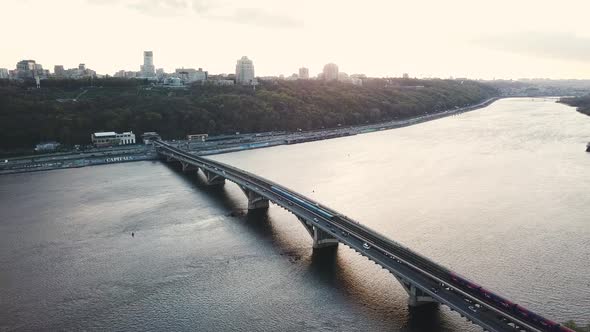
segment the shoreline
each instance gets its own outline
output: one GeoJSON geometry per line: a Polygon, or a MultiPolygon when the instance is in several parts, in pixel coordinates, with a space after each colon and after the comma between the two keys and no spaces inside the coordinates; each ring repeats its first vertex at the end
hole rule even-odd
{"type": "MultiPolygon", "coordinates": [[[[183,140],[173,140],[170,144],[201,156],[214,155],[284,145],[290,145],[368,133],[401,128],[446,117],[476,110],[489,106],[496,101],[507,97],[493,97],[477,104],[401,120],[396,120],[380,123],[339,128],[324,129],[302,132],[273,134],[263,133],[253,133],[231,136],[227,140],[200,142],[194,142],[183,140]]],[[[7,162],[0,163],[0,175],[45,171],[128,162],[154,160],[159,159],[152,146],[136,145],[135,146],[104,149],[88,152],[60,153],[9,158],[7,162]]],[[[213,138],[222,136],[211,136],[213,138]]]]}
{"type": "MultiPolygon", "coordinates": [[[[188,152],[203,156],[221,154],[269,147],[283,145],[287,145],[303,143],[355,135],[394,129],[401,128],[438,119],[450,116],[468,112],[487,107],[497,100],[512,97],[492,97],[478,104],[456,109],[411,118],[403,120],[396,120],[374,124],[356,126],[341,128],[324,129],[295,133],[288,133],[289,136],[295,136],[287,139],[283,138],[278,138],[273,141],[269,141],[249,144],[242,144],[238,146],[233,146],[225,148],[211,149],[199,149],[199,147],[190,147],[190,142],[185,140],[177,141],[165,141],[168,143],[179,148],[185,148],[188,152]]],[[[248,135],[257,135],[255,133],[248,135]]]]}

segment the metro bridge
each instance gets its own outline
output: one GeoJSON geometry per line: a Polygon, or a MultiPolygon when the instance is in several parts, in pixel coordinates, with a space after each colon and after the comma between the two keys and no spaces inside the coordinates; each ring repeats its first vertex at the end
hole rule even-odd
{"type": "Polygon", "coordinates": [[[341,242],[389,271],[400,283],[409,295],[408,304],[412,307],[442,304],[457,312],[463,317],[487,331],[573,331],[523,307],[452,271],[334,210],[283,186],[259,176],[220,162],[197,156],[161,141],[153,142],[159,157],[168,162],[179,162],[184,172],[202,170],[207,185],[222,185],[228,180],[237,184],[247,197],[249,210],[268,209],[271,202],[293,213],[311,236],[314,250],[336,246],[341,242]]]}

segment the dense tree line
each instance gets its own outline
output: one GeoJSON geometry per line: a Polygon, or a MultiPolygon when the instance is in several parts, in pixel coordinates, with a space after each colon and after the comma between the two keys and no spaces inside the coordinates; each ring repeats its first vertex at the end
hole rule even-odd
{"type": "Polygon", "coordinates": [[[560,102],[567,104],[571,106],[577,107],[577,110],[582,113],[590,116],[590,95],[586,95],[586,96],[579,97],[563,98],[560,99],[560,102]]]}
{"type": "Polygon", "coordinates": [[[366,81],[363,87],[337,82],[309,81],[292,81],[262,82],[256,87],[197,85],[184,89],[169,89],[153,86],[144,81],[108,78],[88,80],[44,80],[40,89],[33,88],[30,83],[15,84],[0,80],[0,148],[5,150],[32,146],[41,141],[56,140],[64,144],[89,144],[91,133],[98,131],[133,131],[139,134],[148,131],[158,131],[165,139],[179,138],[191,133],[205,133],[214,134],[279,130],[293,131],[299,129],[305,130],[372,123],[405,118],[479,102],[497,94],[494,88],[472,81],[398,79],[394,80],[374,79],[366,81]]]}

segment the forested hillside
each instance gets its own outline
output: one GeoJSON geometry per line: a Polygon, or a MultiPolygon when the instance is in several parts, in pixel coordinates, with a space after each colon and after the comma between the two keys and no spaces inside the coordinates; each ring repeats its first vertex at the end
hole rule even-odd
{"type": "Polygon", "coordinates": [[[96,79],[92,81],[43,81],[40,90],[24,84],[16,85],[7,81],[0,81],[0,148],[7,149],[30,147],[41,141],[56,140],[65,144],[89,144],[91,132],[102,131],[133,131],[140,134],[146,131],[158,131],[165,139],[180,138],[189,133],[207,133],[212,134],[282,130],[304,130],[372,123],[409,117],[475,103],[497,94],[494,88],[472,81],[399,79],[395,80],[372,79],[362,87],[336,82],[310,81],[293,81],[261,82],[254,91],[252,87],[199,85],[183,89],[168,89],[154,86],[140,80],[96,79]]]}

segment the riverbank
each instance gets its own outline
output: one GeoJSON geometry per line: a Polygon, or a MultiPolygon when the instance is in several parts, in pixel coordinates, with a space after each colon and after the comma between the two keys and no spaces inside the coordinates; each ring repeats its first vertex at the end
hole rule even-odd
{"type": "MultiPolygon", "coordinates": [[[[382,123],[358,126],[292,133],[282,132],[257,133],[220,136],[210,136],[209,141],[198,142],[183,140],[174,140],[168,143],[199,155],[212,155],[284,145],[296,144],[308,142],[349,136],[404,127],[449,116],[484,108],[500,98],[494,97],[477,104],[461,108],[453,109],[398,121],[391,121],[382,123]]],[[[39,156],[28,156],[6,159],[0,165],[0,175],[17,173],[43,171],[72,168],[127,162],[151,160],[157,160],[158,156],[151,145],[135,145],[118,147],[98,149],[82,152],[47,154],[39,156]]]]}
{"type": "Polygon", "coordinates": [[[225,144],[231,146],[214,147],[210,146],[208,142],[198,143],[193,143],[189,141],[180,141],[172,142],[172,144],[196,154],[201,155],[209,155],[227,153],[245,150],[264,148],[280,145],[288,145],[335,138],[350,136],[384,130],[395,129],[458,114],[475,110],[488,106],[500,98],[494,97],[477,104],[461,108],[459,108],[398,121],[391,121],[375,124],[312,131],[293,133],[287,133],[283,135],[275,135],[262,137],[258,137],[259,134],[253,134],[244,139],[242,138],[238,139],[232,144],[225,144]]]}
{"type": "Polygon", "coordinates": [[[559,102],[562,103],[575,107],[577,111],[583,114],[590,116],[590,95],[579,97],[574,97],[560,98],[559,102]]]}
{"type": "Polygon", "coordinates": [[[79,152],[62,153],[27,156],[5,159],[0,162],[0,175],[4,174],[8,174],[54,170],[59,169],[78,168],[82,167],[127,162],[150,160],[158,159],[156,153],[150,146],[139,145],[133,146],[117,147],[102,149],[96,149],[87,151],[79,152]]]}
{"type": "MultiPolygon", "coordinates": [[[[560,98],[559,102],[562,103],[575,107],[577,111],[583,114],[590,116],[590,95],[585,95],[587,96],[578,97],[574,97],[560,98]]],[[[590,152],[590,142],[588,142],[586,146],[586,152],[590,152]]]]}

